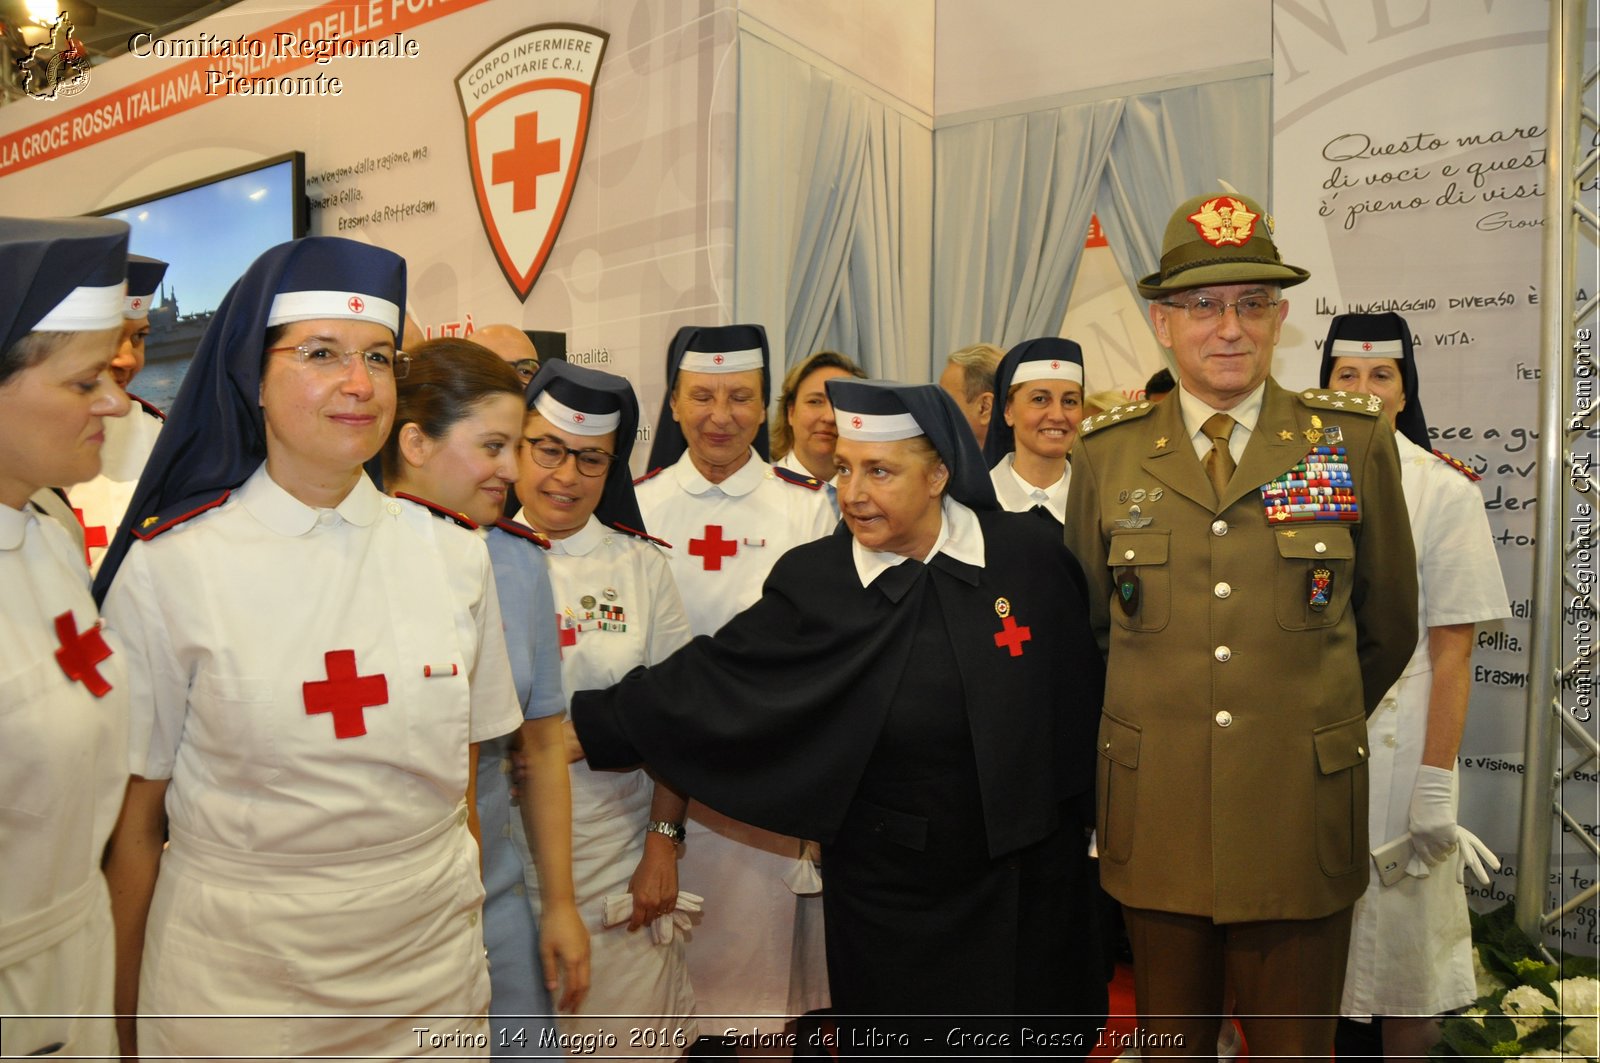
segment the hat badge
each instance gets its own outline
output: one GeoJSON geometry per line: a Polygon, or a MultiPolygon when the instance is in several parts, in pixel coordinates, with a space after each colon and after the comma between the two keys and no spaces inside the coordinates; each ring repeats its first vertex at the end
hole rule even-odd
{"type": "Polygon", "coordinates": [[[131,307],[136,310],[141,308],[143,304],[142,298],[138,297],[134,297],[130,303],[131,307]]]}
{"type": "Polygon", "coordinates": [[[1206,201],[1199,211],[1187,216],[1205,242],[1216,248],[1226,245],[1243,246],[1251,238],[1258,215],[1248,210],[1240,200],[1227,196],[1223,196],[1206,201]]]}
{"type": "Polygon", "coordinates": [[[365,305],[363,300],[356,296],[351,296],[347,302],[347,305],[351,312],[359,314],[364,312],[365,305]]]}
{"type": "Polygon", "coordinates": [[[718,354],[713,357],[713,363],[717,365],[722,365],[725,361],[723,354],[718,354]]]}
{"type": "Polygon", "coordinates": [[[586,422],[586,417],[581,411],[573,414],[573,421],[580,424],[586,422]]]}
{"type": "Polygon", "coordinates": [[[1056,370],[1060,368],[1060,362],[1053,360],[1050,364],[1051,370],[1056,370]]]}
{"type": "Polygon", "coordinates": [[[1370,341],[1367,341],[1362,343],[1362,351],[1370,351],[1374,348],[1370,341]]]}
{"type": "Polygon", "coordinates": [[[863,419],[859,416],[853,416],[851,419],[851,423],[852,427],[859,430],[863,424],[863,419]]]}

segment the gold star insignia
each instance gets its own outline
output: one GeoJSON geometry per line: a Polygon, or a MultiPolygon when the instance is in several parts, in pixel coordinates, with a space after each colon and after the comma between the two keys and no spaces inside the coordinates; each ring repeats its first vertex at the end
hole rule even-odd
{"type": "Polygon", "coordinates": [[[1294,434],[1287,430],[1281,430],[1278,434],[1280,440],[1285,441],[1289,441],[1294,438],[1294,434]]]}
{"type": "Polygon", "coordinates": [[[144,519],[141,523],[141,527],[147,528],[159,521],[159,516],[153,516],[144,519]]]}
{"type": "Polygon", "coordinates": [[[1167,437],[1164,436],[1159,438],[1155,442],[1155,448],[1159,450],[1166,447],[1169,441],[1167,437]]]}

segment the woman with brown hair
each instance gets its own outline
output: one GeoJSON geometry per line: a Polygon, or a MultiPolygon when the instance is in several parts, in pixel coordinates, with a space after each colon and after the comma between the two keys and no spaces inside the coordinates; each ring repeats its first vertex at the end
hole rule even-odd
{"type": "Polygon", "coordinates": [[[833,407],[826,392],[826,381],[842,377],[866,379],[867,374],[848,357],[835,351],[823,350],[815,353],[790,369],[784,379],[778,403],[769,423],[773,459],[776,464],[801,475],[813,477],[823,483],[836,515],[838,507],[834,476],[833,455],[838,436],[833,407]]]}

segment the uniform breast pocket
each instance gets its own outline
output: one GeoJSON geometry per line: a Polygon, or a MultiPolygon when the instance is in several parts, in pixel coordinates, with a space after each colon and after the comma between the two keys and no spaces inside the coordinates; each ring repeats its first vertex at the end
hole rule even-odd
{"type": "Polygon", "coordinates": [[[1114,578],[1110,611],[1119,626],[1129,631],[1154,632],[1164,629],[1171,618],[1171,584],[1169,564],[1170,533],[1163,531],[1146,531],[1112,535],[1107,563],[1114,578]]]}
{"type": "Polygon", "coordinates": [[[1134,820],[1138,766],[1142,733],[1139,728],[1108,715],[1102,715],[1097,744],[1099,755],[1097,770],[1097,845],[1102,857],[1116,863],[1124,863],[1129,859],[1134,838],[1134,820]]]}
{"type": "Polygon", "coordinates": [[[1282,629],[1293,631],[1308,630],[1335,626],[1343,617],[1349,602],[1353,577],[1355,548],[1351,529],[1327,524],[1277,530],[1278,559],[1275,591],[1277,618],[1282,629]]]}
{"type": "Polygon", "coordinates": [[[255,785],[271,781],[280,774],[281,756],[275,733],[275,717],[285,709],[274,703],[271,684],[265,679],[200,672],[190,689],[189,708],[184,724],[184,740],[210,763],[226,766],[230,779],[222,780],[224,786],[255,785]]]}
{"type": "Polygon", "coordinates": [[[117,711],[114,702],[103,704],[89,697],[78,684],[67,682],[58,661],[48,656],[0,680],[0,744],[16,761],[0,777],[0,809],[43,818],[52,813],[84,764],[95,760],[95,713],[117,711]]]}
{"type": "Polygon", "coordinates": [[[1324,872],[1334,876],[1348,874],[1365,864],[1369,750],[1365,716],[1356,717],[1320,728],[1312,733],[1318,771],[1315,781],[1316,844],[1319,862],[1324,872]]]}

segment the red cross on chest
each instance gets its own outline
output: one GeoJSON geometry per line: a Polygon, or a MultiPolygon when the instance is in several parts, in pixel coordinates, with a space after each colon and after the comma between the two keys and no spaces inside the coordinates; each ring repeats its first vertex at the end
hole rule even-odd
{"type": "Polygon", "coordinates": [[[1006,648],[1010,656],[1015,657],[1021,656],[1023,652],[1022,643],[1031,640],[1031,628],[1024,626],[1019,626],[1013,616],[1007,614],[1002,623],[1002,630],[994,635],[995,646],[1006,648]]]}
{"type": "Polygon", "coordinates": [[[87,526],[83,509],[74,508],[72,512],[83,528],[85,539],[85,556],[86,564],[92,563],[89,553],[90,549],[108,546],[107,530],[105,526],[87,526]]]}
{"type": "Polygon", "coordinates": [[[495,185],[511,183],[513,196],[512,208],[514,212],[537,209],[537,181],[542,175],[560,172],[560,138],[543,141],[538,140],[538,112],[534,111],[517,116],[514,125],[514,141],[512,149],[493,153],[491,183],[495,185]]]}
{"type": "Polygon", "coordinates": [[[340,739],[358,737],[367,734],[363,712],[364,708],[387,704],[387,681],[383,674],[364,676],[358,674],[354,650],[338,650],[325,653],[326,680],[306,681],[303,685],[303,696],[307,714],[332,713],[335,737],[340,739]]]}
{"type": "Polygon", "coordinates": [[[58,663],[69,680],[83,683],[87,690],[96,697],[102,697],[112,689],[111,684],[100,675],[97,665],[112,656],[112,651],[104,640],[98,626],[93,626],[82,632],[78,632],[74,616],[70,610],[55,617],[54,626],[59,645],[55,653],[58,663]]]}
{"type": "Polygon", "coordinates": [[[732,557],[736,554],[738,545],[737,540],[724,539],[722,525],[709,525],[705,526],[705,538],[690,540],[688,551],[689,555],[701,557],[703,561],[703,571],[721,571],[723,557],[732,557]]]}

